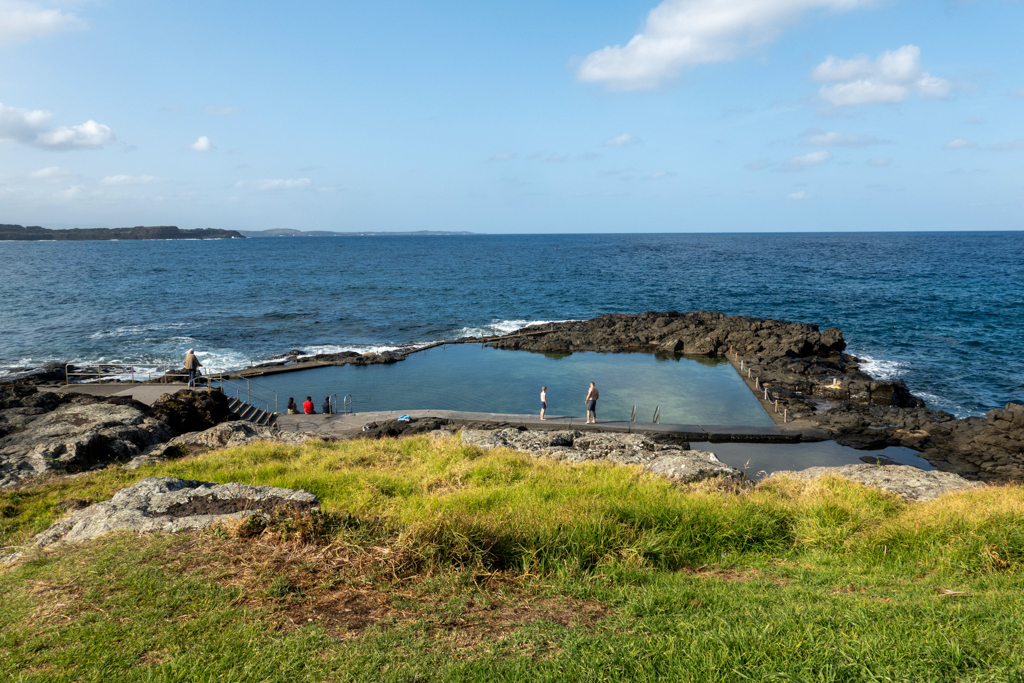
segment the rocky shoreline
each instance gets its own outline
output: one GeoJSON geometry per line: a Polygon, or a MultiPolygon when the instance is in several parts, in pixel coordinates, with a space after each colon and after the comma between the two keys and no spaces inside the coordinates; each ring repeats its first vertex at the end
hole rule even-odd
{"type": "MultiPolygon", "coordinates": [[[[322,364],[347,365],[391,364],[404,360],[408,355],[441,344],[482,343],[495,348],[543,353],[602,352],[638,352],[678,356],[701,356],[727,358],[735,365],[760,400],[766,388],[773,408],[777,400],[780,413],[769,412],[781,429],[805,441],[835,440],[840,444],[867,450],[899,445],[913,449],[938,469],[993,483],[1024,481],[1024,406],[1011,403],[982,417],[956,418],[947,412],[931,410],[900,381],[880,381],[863,372],[860,360],[847,353],[842,331],[835,327],[820,331],[816,325],[701,311],[689,313],[649,312],[637,315],[611,314],[587,320],[529,326],[502,337],[458,339],[379,353],[346,352],[303,356],[297,349],[243,371],[239,375],[322,364]]],[[[63,366],[53,365],[28,378],[42,387],[48,382],[63,381],[63,366]]],[[[16,412],[0,409],[0,430],[20,419],[16,412]]]]}

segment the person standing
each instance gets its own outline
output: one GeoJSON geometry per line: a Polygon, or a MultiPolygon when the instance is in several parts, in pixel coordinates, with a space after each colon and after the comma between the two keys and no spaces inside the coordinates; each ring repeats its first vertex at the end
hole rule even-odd
{"type": "Polygon", "coordinates": [[[547,406],[546,395],[546,386],[542,386],[542,389],[540,395],[541,406],[540,415],[540,420],[546,420],[545,415],[546,410],[547,406]]]}
{"type": "Polygon", "coordinates": [[[591,423],[596,424],[596,404],[599,397],[599,393],[594,382],[591,382],[585,401],[587,409],[587,418],[586,423],[589,424],[591,423]]]}
{"type": "Polygon", "coordinates": [[[184,367],[188,373],[188,387],[194,388],[195,379],[201,366],[200,362],[194,353],[194,349],[190,348],[187,351],[184,361],[184,367]]]}
{"type": "Polygon", "coordinates": [[[308,415],[315,414],[315,410],[313,402],[310,396],[307,396],[307,398],[303,405],[304,413],[308,415]]]}

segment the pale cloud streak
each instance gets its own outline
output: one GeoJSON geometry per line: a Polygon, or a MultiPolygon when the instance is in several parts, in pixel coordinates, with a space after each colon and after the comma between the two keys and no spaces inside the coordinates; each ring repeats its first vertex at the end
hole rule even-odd
{"type": "Polygon", "coordinates": [[[832,160],[833,156],[828,150],[822,150],[821,151],[813,152],[788,159],[785,163],[780,166],[780,169],[793,171],[800,170],[813,166],[824,164],[832,160]]]}
{"type": "Polygon", "coordinates": [[[811,131],[803,142],[807,145],[820,147],[831,146],[861,147],[882,144],[886,144],[886,141],[870,136],[866,136],[847,134],[836,132],[827,132],[811,131]]]}
{"type": "Polygon", "coordinates": [[[952,83],[922,70],[920,64],[920,47],[907,45],[896,50],[884,52],[874,61],[864,54],[845,61],[831,55],[812,71],[812,78],[817,81],[827,83],[820,88],[819,95],[825,101],[835,106],[853,106],[871,104],[897,104],[905,102],[913,92],[924,98],[941,99],[948,97],[952,91],[952,83]]]}
{"type": "Polygon", "coordinates": [[[943,148],[948,150],[967,149],[977,147],[976,143],[962,138],[956,138],[944,144],[943,148]]]}
{"type": "Polygon", "coordinates": [[[654,88],[676,77],[682,69],[702,64],[729,61],[772,41],[788,26],[798,21],[806,13],[818,10],[845,11],[874,4],[874,0],[665,0],[648,14],[643,31],[635,36],[624,46],[609,46],[588,55],[578,69],[578,79],[585,82],[599,82],[614,90],[634,90],[654,88]]]}
{"type": "Polygon", "coordinates": [[[208,137],[204,135],[200,137],[188,147],[191,149],[198,152],[210,152],[213,148],[212,143],[208,137]]]}
{"type": "Polygon", "coordinates": [[[163,182],[162,178],[147,175],[137,176],[118,174],[104,177],[101,182],[107,185],[142,185],[163,182]]]}
{"type": "Polygon", "coordinates": [[[312,181],[308,178],[299,178],[297,179],[265,179],[255,181],[255,185],[258,190],[263,191],[283,190],[300,188],[310,186],[312,181]]]}
{"type": "Polygon", "coordinates": [[[810,199],[812,196],[807,190],[801,190],[788,194],[786,199],[799,201],[804,200],[810,199]]]}
{"type": "Polygon", "coordinates": [[[617,146],[623,146],[637,143],[638,139],[633,134],[627,133],[623,133],[604,142],[604,146],[608,147],[617,146]]]}
{"type": "Polygon", "coordinates": [[[35,3],[19,0],[0,0],[0,46],[26,42],[34,38],[86,28],[85,22],[76,16],[57,9],[44,8],[35,3]]]}
{"type": "Polygon", "coordinates": [[[30,172],[27,177],[33,180],[54,180],[69,175],[70,172],[58,166],[50,166],[30,172]]]}

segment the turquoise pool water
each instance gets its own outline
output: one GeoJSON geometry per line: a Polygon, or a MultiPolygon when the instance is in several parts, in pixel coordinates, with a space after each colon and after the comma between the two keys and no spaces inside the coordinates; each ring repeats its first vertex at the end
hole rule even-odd
{"type": "Polygon", "coordinates": [[[546,354],[501,350],[471,345],[455,345],[412,354],[404,361],[391,365],[326,367],[253,379],[278,393],[282,413],[290,396],[300,403],[311,395],[318,410],[325,396],[352,394],[354,411],[435,409],[524,414],[539,412],[540,386],[548,386],[548,416],[584,416],[584,400],[590,382],[595,382],[600,394],[597,412],[599,419],[628,420],[635,403],[638,421],[649,422],[660,405],[661,423],[719,425],[771,426],[772,421],[728,362],[720,359],[669,358],[639,353],[602,353],[546,354]]]}

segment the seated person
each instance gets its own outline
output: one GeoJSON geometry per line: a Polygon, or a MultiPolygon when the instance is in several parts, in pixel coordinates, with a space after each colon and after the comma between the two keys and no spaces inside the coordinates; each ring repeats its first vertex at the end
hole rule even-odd
{"type": "Polygon", "coordinates": [[[330,401],[330,397],[325,397],[322,407],[321,412],[324,414],[331,414],[332,410],[330,401]]]}
{"type": "Polygon", "coordinates": [[[293,397],[288,399],[287,410],[287,414],[298,414],[298,407],[293,397]]]}
{"type": "Polygon", "coordinates": [[[303,405],[303,407],[305,414],[315,414],[314,405],[310,396],[307,396],[307,398],[303,405]]]}

